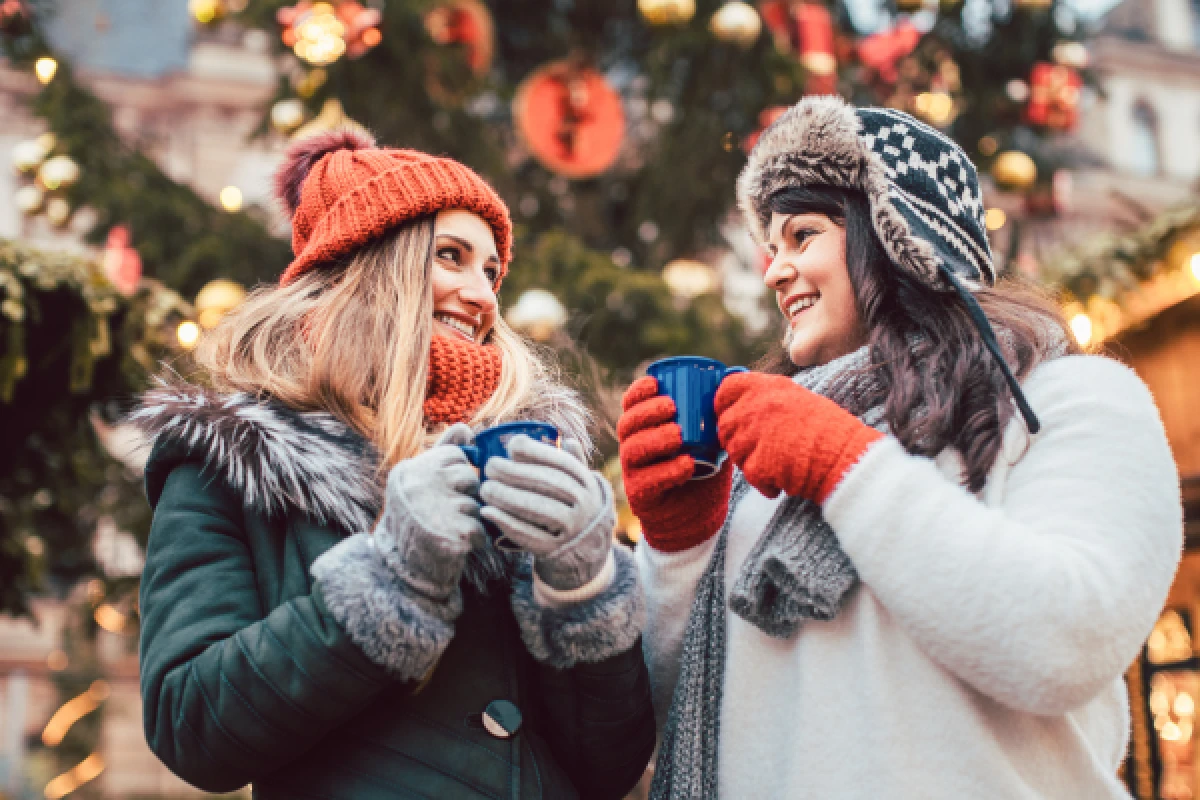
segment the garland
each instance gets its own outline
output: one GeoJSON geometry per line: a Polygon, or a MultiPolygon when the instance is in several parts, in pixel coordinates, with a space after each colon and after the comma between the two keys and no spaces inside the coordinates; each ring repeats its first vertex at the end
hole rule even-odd
{"type": "Polygon", "coordinates": [[[108,455],[94,432],[92,415],[114,418],[144,385],[159,362],[175,353],[174,330],[191,310],[178,294],[155,281],[145,279],[136,293],[124,298],[106,281],[97,264],[78,256],[40,251],[12,241],[0,240],[0,410],[6,418],[0,429],[0,451],[6,455],[0,467],[0,612],[28,613],[28,595],[98,573],[90,548],[97,520],[111,516],[121,529],[146,535],[149,516],[138,479],[108,455]]]}

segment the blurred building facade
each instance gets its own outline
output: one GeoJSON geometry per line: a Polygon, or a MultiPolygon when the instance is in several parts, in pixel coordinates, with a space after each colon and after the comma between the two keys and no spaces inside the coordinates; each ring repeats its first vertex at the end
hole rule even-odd
{"type": "MultiPolygon", "coordinates": [[[[186,0],[74,0],[61,4],[48,32],[57,51],[70,59],[78,74],[112,108],[114,124],[123,137],[155,158],[172,178],[188,184],[215,203],[223,187],[237,186],[246,203],[270,207],[271,178],[285,143],[273,134],[252,138],[278,80],[265,32],[243,33],[230,29],[199,33],[189,14],[186,0]]],[[[55,769],[37,752],[44,727],[65,700],[58,680],[74,666],[63,651],[62,641],[74,609],[89,607],[77,597],[72,601],[39,600],[35,605],[36,622],[0,617],[0,798],[40,798],[55,769]]],[[[117,798],[177,798],[207,796],[173,776],[148,749],[143,732],[135,636],[100,630],[95,645],[94,664],[108,692],[97,713],[103,716],[97,752],[105,768],[79,794],[117,798]]],[[[18,238],[49,249],[89,250],[82,240],[91,221],[81,212],[64,228],[53,227],[44,216],[24,218],[11,200],[19,184],[7,163],[0,172],[0,238],[18,238]]],[[[33,76],[0,63],[0,152],[6,157],[15,145],[46,131],[27,107],[39,87],[33,76]]],[[[98,559],[118,559],[121,572],[130,569],[130,537],[100,530],[97,540],[98,559]]]]}

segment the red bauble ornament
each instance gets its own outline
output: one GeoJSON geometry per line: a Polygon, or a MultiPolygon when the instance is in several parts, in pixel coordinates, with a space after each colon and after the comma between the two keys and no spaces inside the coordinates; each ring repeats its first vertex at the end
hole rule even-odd
{"type": "Polygon", "coordinates": [[[921,34],[911,22],[904,20],[890,30],[868,36],[861,40],[857,49],[859,61],[878,76],[880,80],[889,85],[894,85],[898,79],[898,61],[913,52],[921,38],[921,34]]]}
{"type": "Polygon", "coordinates": [[[139,253],[131,245],[131,237],[128,228],[123,225],[115,225],[108,233],[103,261],[103,269],[107,278],[122,295],[129,296],[135,293],[138,287],[142,273],[142,263],[139,253]]]}
{"type": "Polygon", "coordinates": [[[798,2],[794,0],[766,0],[759,5],[760,15],[771,34],[778,49],[788,53],[795,53],[809,74],[804,91],[810,94],[824,94],[836,91],[837,64],[834,27],[831,14],[825,6],[815,2],[798,2]]]}
{"type": "Polygon", "coordinates": [[[23,0],[0,0],[0,33],[14,35],[24,33],[28,28],[29,18],[28,11],[25,6],[23,0]]]}
{"type": "Polygon", "coordinates": [[[477,0],[453,0],[428,11],[424,18],[425,27],[433,41],[439,45],[463,47],[466,62],[476,76],[485,75],[491,66],[494,48],[494,27],[491,15],[485,6],[477,0]]]}
{"type": "Polygon", "coordinates": [[[1079,100],[1082,88],[1082,78],[1076,70],[1070,67],[1042,62],[1033,65],[1030,80],[1030,95],[1025,110],[1025,118],[1030,124],[1058,131],[1071,131],[1077,126],[1079,100]]]}
{"type": "Polygon", "coordinates": [[[550,63],[535,71],[521,83],[513,100],[513,111],[517,129],[532,153],[547,168],[571,178],[593,177],[609,168],[618,155],[624,135],[625,121],[620,97],[601,74],[593,69],[566,61],[550,63]]]}

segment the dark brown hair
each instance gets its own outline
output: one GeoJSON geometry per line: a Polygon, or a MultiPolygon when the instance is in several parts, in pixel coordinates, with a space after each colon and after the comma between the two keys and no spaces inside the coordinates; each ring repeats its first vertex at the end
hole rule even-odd
{"type": "MultiPolygon", "coordinates": [[[[1015,409],[1001,369],[986,347],[961,300],[952,292],[932,289],[892,264],[873,230],[868,202],[862,192],[825,187],[792,187],[771,196],[768,208],[779,214],[821,213],[845,228],[847,268],[870,354],[871,369],[876,371],[881,394],[870,402],[883,405],[890,430],[910,453],[932,457],[951,445],[962,455],[966,469],[966,485],[972,492],[981,489],[1000,449],[1003,432],[1015,409]]],[[[1009,339],[1010,367],[1021,380],[1061,337],[1069,352],[1080,352],[1056,303],[1043,291],[1015,281],[1002,281],[995,287],[978,289],[974,295],[999,336],[1009,339]]],[[[755,366],[761,371],[791,376],[799,371],[782,346],[777,346],[755,366]]]]}

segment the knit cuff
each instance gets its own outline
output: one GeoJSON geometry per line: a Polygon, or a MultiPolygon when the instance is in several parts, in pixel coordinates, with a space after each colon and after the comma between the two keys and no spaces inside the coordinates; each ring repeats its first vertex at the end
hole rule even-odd
{"type": "Polygon", "coordinates": [[[690,481],[683,486],[670,491],[658,507],[645,513],[640,517],[645,541],[658,551],[670,553],[689,549],[712,538],[719,531],[727,516],[733,475],[732,465],[728,461],[716,475],[702,481],[690,481]]]}
{"type": "Polygon", "coordinates": [[[636,644],[645,624],[646,615],[645,602],[632,554],[621,546],[612,549],[616,572],[609,586],[590,600],[559,608],[541,606],[535,599],[531,559],[525,559],[519,564],[513,581],[512,608],[527,649],[537,660],[557,669],[567,669],[578,663],[596,663],[628,650],[636,644]]]}
{"type": "Polygon", "coordinates": [[[310,571],[327,609],[348,637],[373,661],[401,680],[414,680],[424,676],[434,665],[454,635],[454,622],[463,607],[458,587],[445,602],[431,602],[399,580],[387,566],[369,534],[357,534],[344,539],[315,560],[310,571]]]}

